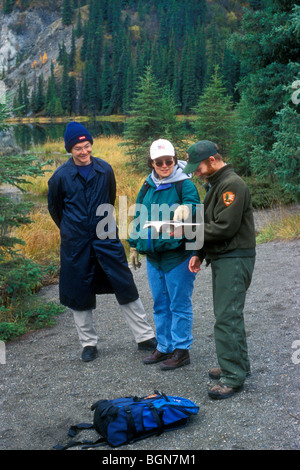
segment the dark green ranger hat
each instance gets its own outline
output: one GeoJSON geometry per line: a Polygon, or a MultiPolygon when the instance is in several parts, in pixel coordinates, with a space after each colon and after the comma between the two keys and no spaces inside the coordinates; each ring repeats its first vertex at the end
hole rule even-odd
{"type": "Polygon", "coordinates": [[[191,173],[195,171],[199,165],[201,161],[205,160],[211,156],[213,156],[218,152],[216,146],[213,142],[207,140],[203,140],[195,143],[190,146],[187,150],[188,158],[188,162],[184,169],[183,168],[183,173],[191,173]]]}

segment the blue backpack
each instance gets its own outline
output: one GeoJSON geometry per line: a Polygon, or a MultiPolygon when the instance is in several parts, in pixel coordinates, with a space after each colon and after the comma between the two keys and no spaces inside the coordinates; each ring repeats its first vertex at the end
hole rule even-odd
{"type": "Polygon", "coordinates": [[[86,441],[80,442],[76,441],[72,441],[65,446],[55,446],[54,448],[58,450],[63,450],[73,446],[83,445],[82,449],[94,447],[105,444],[116,447],[134,442],[152,435],[159,435],[163,432],[181,428],[186,425],[189,421],[190,416],[198,413],[199,407],[194,403],[188,399],[175,396],[167,396],[156,391],[152,395],[141,397],[128,397],[109,400],[101,400],[92,405],[91,409],[94,413],[93,424],[81,423],[70,428],[68,435],[71,437],[75,437],[78,431],[85,429],[95,429],[102,437],[94,442],[86,441]]]}

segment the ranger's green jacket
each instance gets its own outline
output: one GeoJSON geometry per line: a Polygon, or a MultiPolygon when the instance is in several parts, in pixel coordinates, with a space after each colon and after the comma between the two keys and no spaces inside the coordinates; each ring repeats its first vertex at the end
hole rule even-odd
{"type": "Polygon", "coordinates": [[[206,188],[207,192],[204,201],[204,245],[203,250],[195,253],[201,259],[206,258],[206,260],[215,259],[222,257],[244,257],[255,256],[255,247],[256,243],[252,203],[249,189],[243,180],[235,173],[231,164],[227,164],[212,175],[207,180],[206,188]]]}

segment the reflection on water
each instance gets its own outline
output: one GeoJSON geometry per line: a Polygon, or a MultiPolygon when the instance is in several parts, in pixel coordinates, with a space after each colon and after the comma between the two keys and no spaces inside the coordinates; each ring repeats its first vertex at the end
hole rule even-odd
{"type": "MultiPolygon", "coordinates": [[[[15,149],[25,151],[29,149],[30,147],[44,144],[48,141],[54,141],[63,139],[63,138],[67,123],[39,123],[21,124],[13,124],[5,131],[1,132],[0,147],[0,153],[4,154],[9,150],[11,151],[15,149]]],[[[99,121],[89,122],[83,123],[89,130],[91,134],[95,137],[102,135],[122,135],[124,126],[123,122],[99,121]]]]}
{"type": "MultiPolygon", "coordinates": [[[[66,122],[62,123],[47,123],[11,124],[7,130],[0,132],[0,156],[28,150],[34,146],[43,145],[47,143],[47,141],[55,141],[63,139],[64,134],[67,124],[66,122]]],[[[97,137],[102,135],[106,136],[115,135],[121,136],[124,131],[124,122],[100,121],[87,121],[81,123],[88,128],[93,137],[97,137]]],[[[181,123],[186,134],[190,134],[192,129],[190,123],[187,121],[181,123]]]]}

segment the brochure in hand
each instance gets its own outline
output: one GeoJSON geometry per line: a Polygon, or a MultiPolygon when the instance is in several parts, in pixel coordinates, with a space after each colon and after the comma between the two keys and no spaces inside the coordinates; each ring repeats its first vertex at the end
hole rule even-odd
{"type": "Polygon", "coordinates": [[[144,228],[152,227],[156,229],[158,231],[156,232],[167,233],[171,233],[175,230],[181,227],[191,227],[196,228],[198,225],[199,227],[203,224],[197,223],[189,223],[178,221],[171,220],[167,221],[146,221],[143,227],[144,228]]]}

